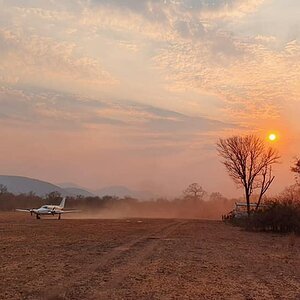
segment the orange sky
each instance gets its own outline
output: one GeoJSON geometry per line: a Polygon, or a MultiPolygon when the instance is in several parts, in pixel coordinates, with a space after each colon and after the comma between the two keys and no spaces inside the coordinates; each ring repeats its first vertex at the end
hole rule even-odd
{"type": "Polygon", "coordinates": [[[178,195],[190,182],[199,182],[208,192],[219,191],[228,196],[242,195],[242,191],[236,189],[220,163],[216,153],[215,144],[219,137],[255,132],[263,137],[274,131],[280,136],[274,144],[282,155],[281,164],[275,168],[276,179],[272,188],[274,194],[294,181],[289,169],[294,157],[300,154],[299,130],[300,89],[299,76],[300,72],[299,13],[300,4],[298,0],[189,0],[175,1],[167,0],[133,1],[129,0],[51,1],[39,1],[1,0],[0,5],[0,173],[33,177],[53,182],[71,182],[89,188],[98,188],[108,185],[125,185],[134,189],[149,189],[160,195],[178,195]]]}

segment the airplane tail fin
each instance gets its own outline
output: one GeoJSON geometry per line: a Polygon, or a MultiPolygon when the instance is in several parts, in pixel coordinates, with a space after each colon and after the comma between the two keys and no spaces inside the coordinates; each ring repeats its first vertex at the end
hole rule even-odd
{"type": "Polygon", "coordinates": [[[63,208],[64,208],[66,199],[66,197],[64,197],[61,202],[59,206],[63,208]]]}

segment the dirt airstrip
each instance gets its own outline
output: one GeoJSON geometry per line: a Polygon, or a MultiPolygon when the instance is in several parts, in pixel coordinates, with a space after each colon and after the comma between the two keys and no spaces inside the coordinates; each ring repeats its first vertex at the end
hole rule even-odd
{"type": "Polygon", "coordinates": [[[246,232],[218,221],[166,219],[121,219],[117,220],[83,219],[79,220],[65,219],[60,220],[50,219],[37,220],[29,216],[16,213],[0,213],[0,299],[249,299],[300,299],[300,237],[271,234],[246,232]]]}

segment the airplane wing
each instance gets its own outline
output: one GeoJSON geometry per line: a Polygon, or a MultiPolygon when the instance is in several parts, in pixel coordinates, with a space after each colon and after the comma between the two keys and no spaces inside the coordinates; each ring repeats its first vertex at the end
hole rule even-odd
{"type": "Polygon", "coordinates": [[[76,213],[81,211],[79,210],[67,210],[69,211],[63,210],[53,210],[53,213],[56,214],[72,213],[76,213]]]}
{"type": "Polygon", "coordinates": [[[16,209],[16,211],[27,212],[32,212],[32,209],[16,209]]]}

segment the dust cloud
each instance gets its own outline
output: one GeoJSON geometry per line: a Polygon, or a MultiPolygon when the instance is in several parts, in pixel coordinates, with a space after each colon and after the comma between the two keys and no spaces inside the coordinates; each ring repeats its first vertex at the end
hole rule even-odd
{"type": "Polygon", "coordinates": [[[89,203],[89,201],[83,204],[76,203],[76,200],[72,201],[72,206],[73,206],[81,210],[80,212],[68,215],[67,218],[74,219],[98,219],[96,218],[107,219],[134,218],[168,218],[191,219],[204,219],[217,220],[221,219],[223,215],[231,211],[236,200],[221,197],[216,199],[195,201],[194,199],[181,199],[169,200],[161,199],[150,201],[140,201],[133,199],[117,199],[106,201],[101,200],[97,203],[89,203]]]}

